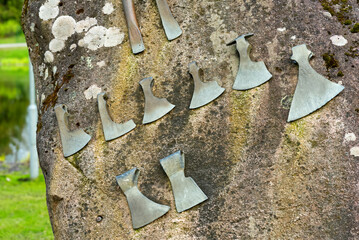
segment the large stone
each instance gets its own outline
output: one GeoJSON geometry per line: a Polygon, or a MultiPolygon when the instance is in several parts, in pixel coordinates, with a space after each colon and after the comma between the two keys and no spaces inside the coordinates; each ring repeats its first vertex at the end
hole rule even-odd
{"type": "MultiPolygon", "coordinates": [[[[131,52],[121,1],[112,2],[114,10],[110,15],[103,14],[104,1],[64,0],[58,3],[59,15],[44,21],[39,16],[40,8],[46,1],[26,0],[23,12],[23,25],[35,74],[39,108],[38,143],[40,163],[46,180],[48,208],[55,237],[59,239],[329,239],[359,239],[359,187],[358,158],[350,154],[350,149],[359,144],[358,140],[346,142],[345,137],[349,132],[359,136],[358,33],[350,33],[350,27],[342,24],[339,12],[330,11],[333,17],[327,18],[322,12],[338,8],[325,1],[297,0],[257,1],[169,0],[170,7],[184,32],[180,38],[168,43],[162,27],[155,1],[134,1],[146,48],[144,53],[134,56],[131,52]],[[319,111],[292,123],[286,123],[291,99],[297,82],[298,67],[290,61],[291,47],[304,43],[317,57],[310,61],[314,69],[335,83],[341,81],[346,89],[319,111]],[[171,206],[171,210],[164,216],[145,227],[136,231],[132,229],[130,214],[126,200],[114,177],[135,167],[140,168],[139,188],[145,195],[159,203],[171,206]],[[209,200],[181,214],[177,213],[169,181],[161,167],[159,160],[181,149],[186,155],[186,173],[192,177],[209,198],[209,200]],[[256,33],[249,41],[253,47],[251,58],[256,61],[264,60],[273,77],[269,82],[249,91],[231,91],[238,67],[239,60],[235,47],[225,45],[237,36],[249,32],[256,33]],[[54,108],[56,103],[68,104],[71,129],[82,128],[93,137],[87,146],[72,157],[64,158],[54,108]],[[109,111],[116,123],[133,119],[139,127],[125,136],[110,142],[104,140],[96,99],[85,96],[84,91],[97,87],[109,94],[109,111]],[[203,81],[215,80],[228,91],[211,104],[196,110],[188,110],[194,83],[188,73],[187,64],[195,59],[203,70],[203,81]],[[138,83],[143,77],[155,77],[155,96],[165,97],[176,106],[173,111],[160,120],[148,125],[142,125],[144,97],[138,83]],[[99,26],[88,35],[84,32],[74,33],[65,40],[56,40],[66,45],[53,54],[53,61],[46,61],[45,53],[49,50],[54,20],[61,16],[70,16],[77,22],[90,19],[99,26]],[[326,62],[321,58],[325,54],[333,55],[340,67],[326,69],[326,62]],[[343,35],[348,42],[345,46],[334,46],[330,39],[334,35],[343,35]],[[84,37],[90,35],[92,41],[83,41],[84,37]],[[106,47],[105,41],[111,41],[110,47],[106,47]]],[[[350,7],[341,13],[353,21],[358,18],[358,1],[345,1],[350,7]]],[[[53,16],[50,2],[47,16],[53,16]]]]}

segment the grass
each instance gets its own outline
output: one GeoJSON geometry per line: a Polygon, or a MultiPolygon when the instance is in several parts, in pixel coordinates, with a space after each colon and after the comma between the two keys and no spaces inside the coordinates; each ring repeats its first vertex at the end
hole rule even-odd
{"type": "Polygon", "coordinates": [[[11,173],[13,174],[0,175],[0,240],[6,240],[13,239],[20,240],[24,239],[28,240],[53,239],[53,236],[50,223],[46,205],[45,184],[44,179],[42,175],[37,179],[33,181],[29,181],[28,175],[22,175],[19,173],[11,173]]]}

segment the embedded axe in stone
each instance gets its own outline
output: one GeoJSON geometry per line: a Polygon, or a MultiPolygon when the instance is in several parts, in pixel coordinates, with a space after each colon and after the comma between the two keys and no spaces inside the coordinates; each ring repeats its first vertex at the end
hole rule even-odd
{"type": "Polygon", "coordinates": [[[311,113],[320,108],[340,93],[344,88],[344,87],[338,84],[332,82],[328,80],[319,74],[311,67],[309,63],[309,59],[313,56],[312,52],[308,50],[305,44],[299,45],[292,48],[293,55],[292,55],[291,59],[295,61],[299,66],[299,70],[298,81],[294,95],[291,105],[288,118],[288,122],[296,120],[305,116],[311,113]]]}
{"type": "Polygon", "coordinates": [[[119,124],[112,121],[107,109],[107,106],[105,98],[104,100],[105,94],[106,93],[99,93],[97,97],[99,110],[105,138],[106,142],[117,138],[129,132],[134,129],[137,125],[132,121],[134,120],[130,120],[125,123],[119,124]]]}
{"type": "Polygon", "coordinates": [[[159,161],[170,180],[173,191],[177,211],[181,212],[191,208],[200,203],[208,199],[208,198],[198,186],[194,180],[190,177],[185,177],[184,171],[185,163],[184,154],[181,153],[181,151],[177,151],[177,152],[159,161]]]}
{"type": "Polygon", "coordinates": [[[129,38],[133,54],[137,54],[145,50],[141,32],[136,18],[134,5],[133,0],[122,0],[128,29],[129,34],[129,38]]]}
{"type": "Polygon", "coordinates": [[[62,105],[56,105],[55,107],[55,111],[60,131],[60,135],[62,144],[63,152],[64,156],[67,157],[72,155],[79,151],[84,147],[85,147],[90,140],[91,136],[87,134],[81,129],[73,130],[75,131],[70,131],[68,127],[68,113],[67,108],[65,105],[61,104],[62,105]]]}
{"type": "Polygon", "coordinates": [[[239,69],[235,81],[233,85],[233,89],[238,90],[247,90],[258,86],[264,83],[269,80],[272,76],[265,66],[264,62],[254,62],[250,60],[249,54],[251,47],[249,43],[247,42],[246,38],[253,36],[255,34],[249,33],[251,34],[246,34],[236,38],[236,39],[228,43],[227,45],[231,45],[235,43],[240,56],[240,60],[239,69]]]}
{"type": "Polygon", "coordinates": [[[202,82],[200,79],[199,73],[199,69],[196,62],[194,61],[189,64],[189,71],[192,76],[194,80],[194,91],[190,105],[190,109],[193,109],[198,108],[207,104],[219,97],[225,90],[225,89],[220,87],[216,81],[206,82],[202,82]]]}
{"type": "Polygon", "coordinates": [[[156,1],[159,11],[162,23],[163,26],[167,37],[170,41],[177,38],[178,37],[182,34],[182,31],[178,23],[173,16],[169,8],[168,4],[166,0],[156,0],[156,1]]]}
{"type": "Polygon", "coordinates": [[[117,182],[124,193],[127,199],[128,204],[130,209],[133,227],[135,229],[142,227],[150,223],[158,218],[162,216],[169,211],[170,207],[165,205],[158,204],[149,199],[140,192],[137,186],[139,171],[137,168],[135,168],[123,174],[116,177],[117,182]]]}
{"type": "Polygon", "coordinates": [[[158,98],[153,95],[152,90],[153,83],[153,79],[154,78],[150,77],[144,79],[140,81],[140,84],[143,90],[145,98],[145,104],[144,111],[143,124],[145,124],[158,120],[172,110],[175,106],[167,101],[167,99],[163,98],[158,98]]]}

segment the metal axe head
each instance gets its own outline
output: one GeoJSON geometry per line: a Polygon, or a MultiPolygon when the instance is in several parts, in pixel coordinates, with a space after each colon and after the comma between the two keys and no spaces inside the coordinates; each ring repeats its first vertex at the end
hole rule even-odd
{"type": "Polygon", "coordinates": [[[90,140],[91,136],[87,134],[81,129],[73,130],[75,131],[70,131],[68,127],[68,113],[67,108],[65,105],[61,104],[55,106],[55,111],[59,127],[63,151],[64,156],[67,157],[72,155],[79,151],[84,147],[85,147],[90,140]]]}
{"type": "Polygon", "coordinates": [[[167,99],[163,98],[158,98],[153,95],[152,90],[153,83],[153,79],[154,78],[150,77],[144,79],[139,82],[143,90],[145,98],[145,106],[144,111],[143,124],[145,124],[158,120],[172,110],[175,106],[167,101],[167,99]]]}
{"type": "Polygon", "coordinates": [[[293,55],[292,55],[291,59],[298,63],[299,69],[298,81],[291,106],[288,118],[288,122],[296,120],[305,116],[315,111],[323,106],[341,92],[345,88],[338,84],[332,82],[328,80],[321,75],[316,72],[309,64],[309,59],[313,56],[312,52],[308,50],[305,44],[299,45],[292,48],[293,55]]]}
{"type": "Polygon", "coordinates": [[[129,38],[133,54],[137,54],[145,50],[141,32],[136,18],[135,10],[133,0],[122,0],[123,5],[129,34],[129,38]]]}
{"type": "Polygon", "coordinates": [[[124,193],[127,199],[131,214],[133,227],[135,229],[142,227],[150,223],[158,218],[162,216],[169,211],[170,207],[168,206],[159,204],[152,201],[143,195],[138,189],[137,184],[139,173],[139,169],[135,168],[123,174],[116,177],[117,182],[124,193]]]}
{"type": "Polygon", "coordinates": [[[104,98],[106,94],[102,92],[98,94],[97,98],[98,102],[98,106],[99,110],[105,138],[106,142],[117,138],[129,132],[134,129],[137,125],[132,121],[134,120],[129,120],[128,122],[120,124],[113,122],[109,114],[108,113],[106,101],[104,98]]]}
{"type": "Polygon", "coordinates": [[[194,61],[190,63],[189,64],[189,71],[192,76],[194,80],[194,90],[192,98],[190,105],[190,109],[193,109],[198,108],[207,104],[219,97],[225,90],[224,88],[220,87],[216,81],[206,82],[202,82],[200,79],[199,73],[199,69],[196,62],[194,61]]]}
{"type": "Polygon", "coordinates": [[[182,33],[182,31],[178,23],[173,16],[169,8],[168,4],[166,0],[156,0],[156,1],[159,11],[162,23],[163,26],[167,37],[170,41],[179,37],[182,33]]]}
{"type": "Polygon", "coordinates": [[[208,199],[208,198],[198,186],[194,180],[190,177],[185,177],[184,171],[185,163],[184,155],[179,151],[159,161],[170,180],[175,200],[177,212],[181,212],[187,210],[208,199]]]}
{"type": "Polygon", "coordinates": [[[251,47],[247,41],[246,38],[250,37],[254,35],[253,33],[249,33],[241,36],[226,44],[229,45],[236,43],[237,50],[240,56],[240,60],[239,69],[235,81],[233,85],[233,89],[238,90],[247,90],[258,86],[270,80],[272,76],[265,66],[264,62],[254,62],[250,60],[249,54],[251,47]]]}

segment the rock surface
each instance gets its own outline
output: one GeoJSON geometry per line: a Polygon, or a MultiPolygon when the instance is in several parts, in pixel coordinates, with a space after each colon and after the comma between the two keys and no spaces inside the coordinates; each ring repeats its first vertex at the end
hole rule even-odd
{"type": "Polygon", "coordinates": [[[344,139],[348,133],[359,136],[359,87],[358,83],[359,47],[359,33],[351,33],[352,26],[359,19],[358,2],[354,0],[342,1],[284,0],[270,1],[240,0],[236,1],[194,0],[167,0],[184,33],[180,38],[168,43],[163,30],[155,1],[134,1],[146,48],[144,53],[134,56],[131,52],[121,1],[47,1],[45,8],[40,8],[46,1],[26,0],[23,11],[23,25],[35,74],[39,108],[38,147],[40,162],[46,181],[49,214],[56,239],[359,239],[359,158],[349,150],[359,145],[359,140],[349,141],[344,139]],[[298,67],[290,61],[292,47],[305,43],[316,57],[311,62],[313,69],[334,82],[341,82],[345,87],[344,91],[320,110],[298,121],[286,123],[291,99],[297,82],[298,67]],[[170,184],[158,161],[181,149],[186,155],[186,174],[192,177],[206,194],[209,200],[181,214],[176,212],[170,184]],[[165,216],[139,230],[132,229],[129,209],[124,195],[116,183],[115,176],[134,168],[140,168],[139,189],[152,200],[172,207],[165,216]],[[273,77],[269,82],[249,91],[235,91],[231,89],[238,67],[239,59],[235,47],[225,45],[237,36],[250,32],[256,33],[249,41],[252,46],[251,58],[256,61],[264,60],[273,77]],[[116,29],[116,34],[93,33],[93,49],[87,48],[82,40],[88,32],[72,33],[53,54],[53,61],[46,61],[50,42],[54,39],[52,27],[57,18],[70,15],[76,22],[95,17],[97,28],[116,29]],[[125,136],[110,142],[104,140],[96,99],[86,97],[84,92],[94,85],[108,93],[110,114],[117,123],[133,119],[138,127],[125,136]],[[68,158],[63,157],[59,132],[53,106],[60,103],[67,104],[70,114],[69,121],[72,129],[82,128],[93,137],[88,145],[78,153],[68,158]],[[188,73],[187,64],[194,60],[202,67],[203,81],[215,80],[227,90],[219,99],[197,110],[188,110],[194,83],[188,73]],[[149,75],[155,78],[155,96],[165,97],[177,107],[160,120],[148,125],[141,125],[144,98],[138,82],[149,75]],[[339,34],[349,42],[343,46],[334,46],[329,38],[339,34]],[[327,54],[338,63],[329,69],[322,57],[327,54]],[[112,2],[114,11],[104,15],[102,8],[112,2]],[[342,16],[354,22],[346,26],[342,16]],[[122,33],[126,34],[123,41],[119,41],[122,33]],[[47,16],[43,21],[38,12],[47,16]],[[106,48],[105,41],[114,43],[106,48]]]}

